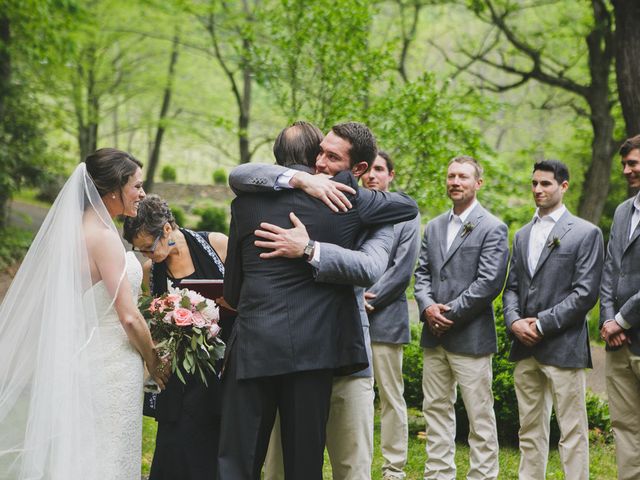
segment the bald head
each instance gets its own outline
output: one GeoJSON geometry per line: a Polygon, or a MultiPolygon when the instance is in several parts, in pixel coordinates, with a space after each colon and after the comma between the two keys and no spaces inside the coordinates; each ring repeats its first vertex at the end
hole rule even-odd
{"type": "Polygon", "coordinates": [[[282,130],[274,142],[273,151],[275,157],[278,164],[283,166],[302,165],[309,167],[313,169],[315,166],[316,159],[320,151],[320,143],[323,138],[322,132],[314,125],[308,122],[302,121],[298,121],[282,130]]]}

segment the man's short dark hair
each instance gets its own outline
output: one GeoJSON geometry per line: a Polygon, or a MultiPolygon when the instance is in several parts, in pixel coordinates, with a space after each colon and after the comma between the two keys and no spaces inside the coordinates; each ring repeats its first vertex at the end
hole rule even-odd
{"type": "Polygon", "coordinates": [[[563,163],[557,160],[542,160],[534,164],[533,171],[534,172],[538,170],[550,172],[554,173],[554,179],[560,184],[566,181],[568,182],[570,177],[568,167],[563,163]]]}
{"type": "Polygon", "coordinates": [[[625,140],[621,146],[619,150],[620,156],[625,157],[634,149],[640,149],[640,135],[636,135],[625,140]]]}
{"type": "Polygon", "coordinates": [[[375,160],[377,153],[377,146],[375,137],[369,128],[364,124],[357,122],[347,122],[335,125],[331,129],[335,135],[351,143],[351,147],[349,152],[350,168],[361,162],[366,162],[369,168],[375,160]]]}
{"type": "Polygon", "coordinates": [[[317,156],[320,151],[320,143],[323,139],[323,133],[314,125],[305,121],[296,121],[290,126],[282,130],[274,142],[273,151],[275,157],[278,164],[283,166],[300,165],[304,165],[314,169],[317,156]]]}
{"type": "Polygon", "coordinates": [[[379,150],[377,154],[379,156],[385,160],[388,172],[390,172],[394,171],[394,165],[392,160],[387,152],[380,150],[379,150]]]}

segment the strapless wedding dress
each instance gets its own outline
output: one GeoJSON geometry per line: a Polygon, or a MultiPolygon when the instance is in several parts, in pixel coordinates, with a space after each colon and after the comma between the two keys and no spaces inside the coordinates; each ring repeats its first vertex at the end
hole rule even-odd
{"type": "MultiPolygon", "coordinates": [[[[111,296],[102,282],[98,282],[92,288],[96,311],[99,315],[99,334],[101,353],[100,369],[101,383],[106,386],[99,394],[99,416],[96,428],[98,466],[96,464],[97,478],[108,480],[128,480],[139,479],[141,475],[142,423],[143,393],[143,362],[139,353],[130,343],[113,306],[111,296]]],[[[131,288],[134,301],[138,298],[142,277],[142,267],[132,252],[127,252],[126,257],[126,272],[131,288]]]]}

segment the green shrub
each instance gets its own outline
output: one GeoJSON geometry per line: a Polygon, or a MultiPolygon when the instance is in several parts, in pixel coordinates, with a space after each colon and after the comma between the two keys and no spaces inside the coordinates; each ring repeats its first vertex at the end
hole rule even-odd
{"type": "Polygon", "coordinates": [[[408,406],[422,411],[423,394],[422,387],[423,350],[420,344],[421,326],[416,324],[411,324],[411,343],[404,346],[403,363],[404,395],[405,400],[408,406]]]}
{"type": "Polygon", "coordinates": [[[179,207],[175,206],[177,207],[170,207],[170,209],[178,226],[183,227],[185,226],[186,219],[186,215],[183,209],[179,207]]]}
{"type": "Polygon", "coordinates": [[[214,171],[212,177],[213,181],[215,185],[226,185],[227,181],[227,174],[225,169],[223,168],[219,168],[215,170],[214,171]]]}
{"type": "Polygon", "coordinates": [[[29,247],[33,238],[33,234],[28,231],[11,227],[0,229],[0,270],[3,270],[18,261],[22,259],[29,247]]]}
{"type": "Polygon", "coordinates": [[[228,225],[226,212],[224,208],[211,206],[209,207],[198,209],[193,212],[201,216],[201,219],[198,223],[196,229],[202,231],[219,232],[228,234],[228,225]]]}
{"type": "Polygon", "coordinates": [[[175,168],[171,165],[166,165],[162,168],[161,173],[161,177],[164,182],[175,182],[177,178],[177,172],[175,168]]]}
{"type": "Polygon", "coordinates": [[[57,197],[59,192],[62,188],[66,180],[65,176],[61,174],[45,174],[42,179],[38,182],[36,198],[41,201],[49,203],[53,203],[57,197]]]}

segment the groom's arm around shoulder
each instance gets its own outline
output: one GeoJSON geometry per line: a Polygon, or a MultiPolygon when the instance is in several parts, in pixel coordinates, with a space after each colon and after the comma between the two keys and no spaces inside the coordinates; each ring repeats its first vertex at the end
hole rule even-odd
{"type": "Polygon", "coordinates": [[[277,165],[272,165],[256,163],[247,163],[236,167],[230,172],[228,181],[231,188],[236,194],[245,193],[267,192],[276,190],[276,184],[279,177],[289,171],[288,168],[277,165]]]}
{"type": "Polygon", "coordinates": [[[384,272],[387,265],[394,234],[393,225],[384,225],[370,229],[364,242],[357,250],[349,250],[334,244],[324,243],[320,244],[320,259],[312,260],[311,264],[314,268],[315,279],[320,282],[335,283],[368,287],[374,284],[384,272]]]}

